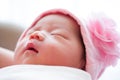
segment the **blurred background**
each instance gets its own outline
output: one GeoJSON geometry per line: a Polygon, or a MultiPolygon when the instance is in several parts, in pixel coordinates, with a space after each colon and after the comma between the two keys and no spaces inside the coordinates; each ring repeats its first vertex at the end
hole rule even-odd
{"type": "MultiPolygon", "coordinates": [[[[120,8],[120,4],[119,0],[50,0],[52,1],[48,0],[0,0],[0,46],[3,47],[7,48],[11,50],[14,50],[16,43],[19,37],[25,28],[29,27],[37,16],[42,12],[47,10],[49,9],[58,8],[62,8],[67,9],[74,13],[75,14],[80,17],[83,17],[87,15],[92,12],[97,12],[104,13],[108,16],[115,20],[118,26],[118,30],[120,30],[120,11],[119,6],[120,8]]],[[[108,67],[107,69],[99,80],[120,80],[120,59],[116,67],[108,67]]]]}

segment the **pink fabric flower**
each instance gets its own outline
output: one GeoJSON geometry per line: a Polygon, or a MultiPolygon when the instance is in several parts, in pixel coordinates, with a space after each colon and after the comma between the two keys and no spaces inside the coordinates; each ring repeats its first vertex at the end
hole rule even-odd
{"type": "Polygon", "coordinates": [[[116,30],[117,28],[115,22],[113,20],[106,17],[102,15],[95,15],[97,16],[92,16],[92,18],[90,18],[88,24],[87,23],[88,30],[91,40],[87,41],[89,42],[84,42],[89,44],[86,45],[89,46],[92,44],[92,45],[93,46],[88,48],[92,48],[91,53],[89,49],[87,53],[87,58],[86,58],[87,60],[86,69],[92,76],[93,80],[97,80],[103,72],[106,67],[110,65],[115,65],[117,61],[117,60],[120,56],[120,49],[117,45],[119,44],[120,40],[120,36],[116,30]]]}

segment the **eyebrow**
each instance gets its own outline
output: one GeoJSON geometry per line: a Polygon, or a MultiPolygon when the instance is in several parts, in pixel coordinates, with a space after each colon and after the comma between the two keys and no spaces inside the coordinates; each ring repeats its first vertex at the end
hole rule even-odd
{"type": "MultiPolygon", "coordinates": [[[[42,25],[39,25],[40,29],[44,29],[48,28],[48,31],[51,31],[57,29],[62,29],[62,25],[52,24],[50,25],[44,25],[46,26],[42,25]]],[[[36,29],[38,27],[37,25],[36,29]]]]}
{"type": "Polygon", "coordinates": [[[49,25],[52,26],[53,29],[60,29],[61,27],[61,25],[53,24],[55,25],[49,25]]]}

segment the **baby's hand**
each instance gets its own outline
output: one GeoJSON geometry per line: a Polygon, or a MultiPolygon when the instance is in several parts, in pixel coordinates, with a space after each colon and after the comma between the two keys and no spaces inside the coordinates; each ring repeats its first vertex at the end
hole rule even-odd
{"type": "Polygon", "coordinates": [[[0,68],[14,64],[13,63],[13,57],[14,53],[11,51],[7,49],[0,47],[0,68]]]}

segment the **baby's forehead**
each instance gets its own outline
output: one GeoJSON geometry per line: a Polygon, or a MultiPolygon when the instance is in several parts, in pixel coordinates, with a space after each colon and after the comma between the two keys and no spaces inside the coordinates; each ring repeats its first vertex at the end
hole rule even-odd
{"type": "Polygon", "coordinates": [[[61,10],[56,10],[58,11],[54,10],[51,10],[53,11],[47,11],[37,17],[30,27],[33,27],[38,21],[47,16],[52,15],[59,15],[70,18],[70,19],[74,21],[79,25],[77,26],[81,26],[79,24],[79,20],[76,18],[77,17],[72,14],[72,13],[61,10]]]}
{"type": "Polygon", "coordinates": [[[79,28],[80,25],[79,25],[75,19],[68,15],[67,15],[60,13],[53,13],[45,15],[37,20],[37,22],[35,22],[35,24],[28,29],[30,29],[36,26],[37,24],[39,28],[40,27],[39,24],[42,23],[47,23],[45,24],[52,22],[50,23],[54,22],[52,23],[57,23],[61,24],[59,23],[60,21],[62,25],[63,23],[63,25],[67,23],[70,23],[67,25],[73,25],[73,24],[77,26],[79,28]]]}
{"type": "MultiPolygon", "coordinates": [[[[46,22],[44,21],[48,22],[46,21],[52,21],[53,19],[54,22],[61,21],[61,22],[64,21],[69,22],[73,22],[77,24],[79,24],[75,21],[77,20],[75,20],[69,16],[62,14],[50,14],[45,16],[39,20],[37,21],[39,22],[43,22],[41,21],[46,22]]],[[[36,24],[37,24],[37,23],[36,22],[36,24]]]]}

